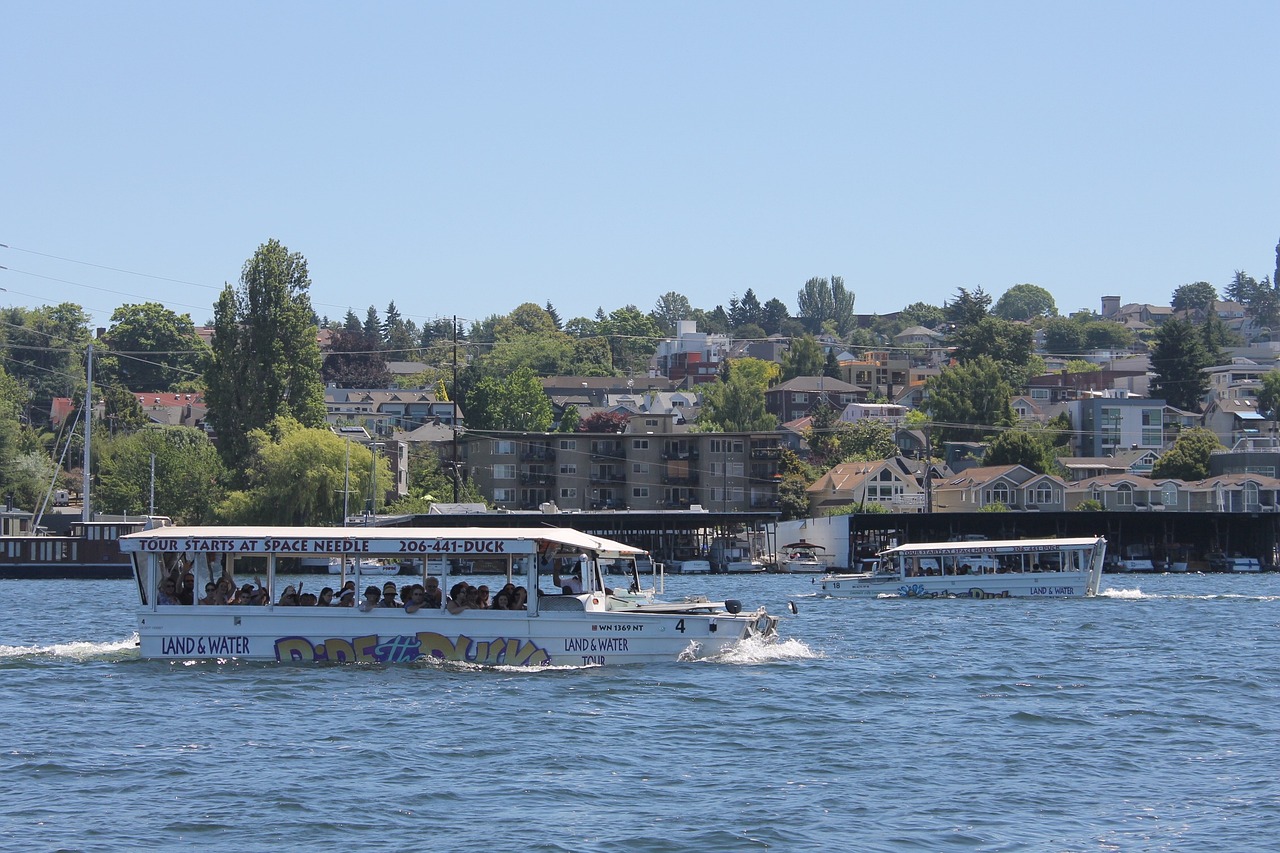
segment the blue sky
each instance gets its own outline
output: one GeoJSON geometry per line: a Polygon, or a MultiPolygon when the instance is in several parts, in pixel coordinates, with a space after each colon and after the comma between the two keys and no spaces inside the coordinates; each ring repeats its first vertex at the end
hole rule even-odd
{"type": "Polygon", "coordinates": [[[646,311],[669,290],[708,310],[749,289],[796,309],[796,293],[810,276],[842,275],[861,312],[890,312],[918,300],[941,305],[963,286],[998,294],[1023,281],[1048,288],[1062,311],[1098,307],[1101,294],[1166,305],[1176,286],[1201,279],[1223,287],[1237,268],[1259,277],[1273,272],[1280,233],[1280,100],[1276,96],[1280,4],[1272,2],[549,3],[12,2],[5,4],[0,61],[0,244],[0,304],[79,302],[104,326],[117,304],[158,300],[204,323],[223,282],[233,282],[257,246],[273,236],[308,259],[317,313],[337,317],[390,303],[418,322],[450,314],[471,320],[550,300],[564,319],[633,304],[646,311]]]}

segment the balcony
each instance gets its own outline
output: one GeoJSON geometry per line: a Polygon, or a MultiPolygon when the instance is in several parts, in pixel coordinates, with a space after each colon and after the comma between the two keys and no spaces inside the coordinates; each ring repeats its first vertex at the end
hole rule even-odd
{"type": "Polygon", "coordinates": [[[693,486],[699,484],[699,474],[696,472],[685,472],[681,473],[664,474],[662,478],[662,484],[672,486],[693,486]]]}
{"type": "Polygon", "coordinates": [[[594,484],[624,483],[626,480],[624,473],[610,469],[591,470],[589,477],[589,481],[594,484]]]}
{"type": "Polygon", "coordinates": [[[525,447],[521,452],[520,457],[522,461],[538,462],[536,461],[553,462],[556,460],[556,450],[552,447],[533,445],[525,447]]]}
{"type": "Polygon", "coordinates": [[[547,486],[554,485],[555,481],[555,475],[546,473],[526,472],[522,472],[519,478],[521,483],[527,485],[538,485],[547,486]]]}
{"type": "Polygon", "coordinates": [[[591,456],[596,457],[619,459],[625,459],[625,448],[621,443],[613,442],[593,442],[590,451],[591,456]]]}
{"type": "Polygon", "coordinates": [[[753,447],[750,452],[751,459],[779,459],[782,454],[782,448],[778,446],[772,446],[768,447],[753,447]]]}

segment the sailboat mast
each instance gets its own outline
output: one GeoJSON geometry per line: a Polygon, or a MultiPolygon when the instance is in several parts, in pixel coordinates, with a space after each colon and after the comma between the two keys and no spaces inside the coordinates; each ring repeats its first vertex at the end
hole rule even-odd
{"type": "Polygon", "coordinates": [[[91,421],[93,406],[93,345],[90,341],[87,352],[87,384],[84,409],[84,439],[82,473],[83,477],[82,490],[82,521],[87,523],[91,517],[90,494],[90,443],[91,421]]]}

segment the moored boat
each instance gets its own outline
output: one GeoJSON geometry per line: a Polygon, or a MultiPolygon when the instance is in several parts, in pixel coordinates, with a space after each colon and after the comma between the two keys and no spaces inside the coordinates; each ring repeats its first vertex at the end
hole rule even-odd
{"type": "Polygon", "coordinates": [[[238,658],[277,661],[395,662],[427,659],[507,666],[596,665],[671,661],[716,655],[749,638],[775,636],[777,620],[762,608],[746,612],[738,601],[711,601],[701,596],[666,602],[642,586],[638,571],[625,591],[606,587],[603,562],[644,555],[640,549],[573,530],[552,528],[246,528],[186,527],[136,533],[123,538],[120,545],[133,559],[140,597],[138,634],[142,657],[168,659],[238,658]],[[504,564],[508,581],[528,590],[527,610],[462,609],[449,600],[419,609],[303,606],[198,604],[159,604],[165,583],[179,573],[194,569],[197,585],[212,583],[220,572],[232,580],[262,574],[268,602],[280,601],[277,558],[332,554],[370,560],[445,556],[421,561],[424,582],[434,578],[441,589],[450,589],[454,559],[482,556],[489,565],[504,564]],[[539,589],[539,558],[584,567],[581,594],[539,589]]]}
{"type": "Polygon", "coordinates": [[[1040,539],[902,545],[883,551],[871,572],[826,575],[821,581],[823,593],[835,597],[874,598],[878,597],[1059,598],[1094,596],[1098,590],[1106,548],[1105,537],[1040,539]]]}
{"type": "Polygon", "coordinates": [[[783,573],[822,573],[828,571],[830,567],[823,559],[820,553],[826,550],[823,546],[801,540],[801,541],[783,546],[777,563],[779,571],[783,573]]]}
{"type": "Polygon", "coordinates": [[[72,521],[66,535],[39,533],[18,533],[0,536],[0,579],[125,579],[133,576],[132,561],[120,550],[119,539],[123,535],[141,530],[150,525],[167,523],[167,519],[158,518],[127,521],[72,521]]]}

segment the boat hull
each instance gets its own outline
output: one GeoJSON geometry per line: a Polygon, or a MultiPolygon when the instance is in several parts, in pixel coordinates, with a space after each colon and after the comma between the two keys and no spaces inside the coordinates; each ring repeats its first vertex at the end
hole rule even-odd
{"type": "Polygon", "coordinates": [[[1078,598],[1096,595],[1098,584],[1095,575],[1088,571],[1013,574],[941,576],[902,578],[896,575],[851,574],[826,576],[822,580],[822,593],[832,597],[863,598],[899,597],[904,598],[1078,598]]]}
{"type": "Polygon", "coordinates": [[[605,665],[661,662],[707,657],[722,653],[749,636],[773,634],[777,620],[760,611],[748,614],[641,613],[628,611],[548,612],[473,610],[455,614],[439,611],[407,613],[399,609],[364,612],[348,608],[254,608],[229,606],[145,608],[139,615],[139,648],[143,658],[180,660],[229,658],[266,661],[396,663],[421,659],[487,665],[527,667],[605,665]]]}

